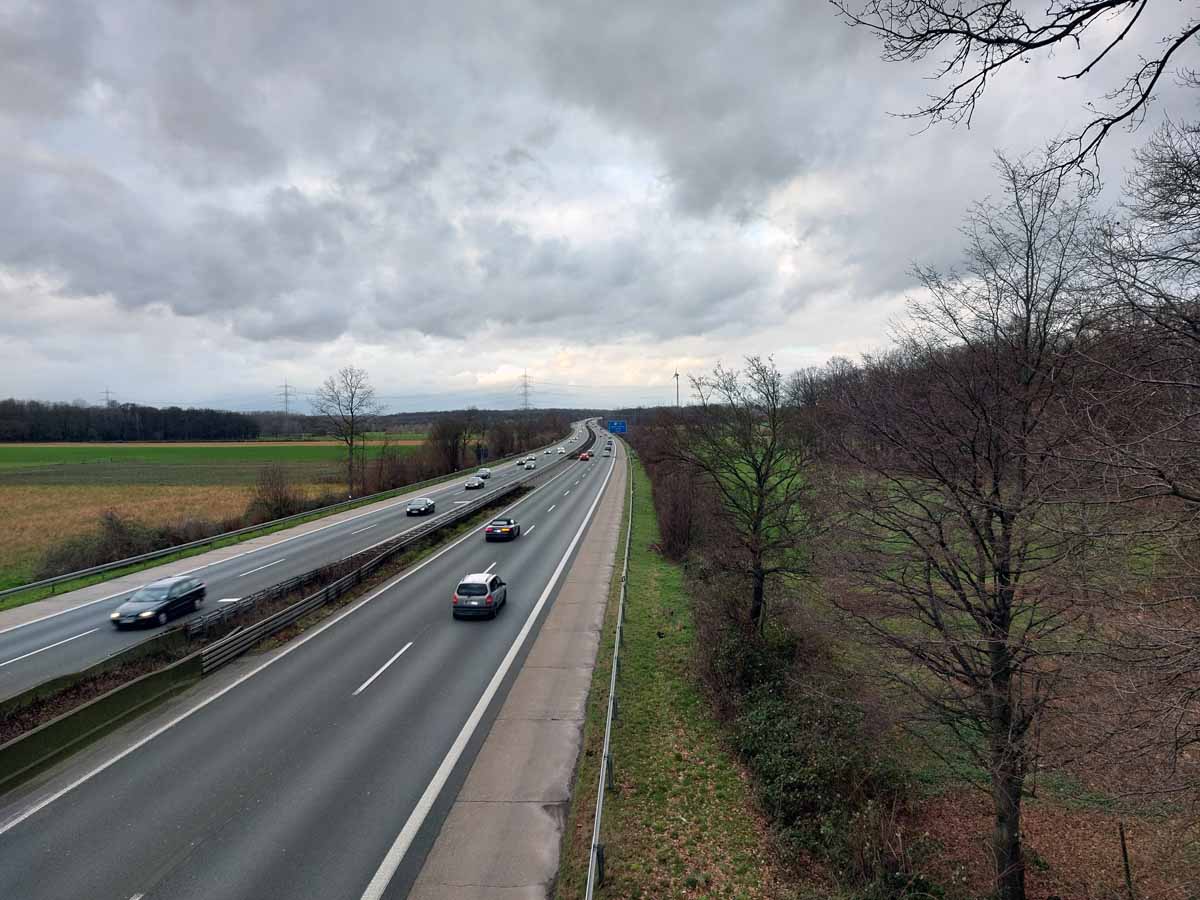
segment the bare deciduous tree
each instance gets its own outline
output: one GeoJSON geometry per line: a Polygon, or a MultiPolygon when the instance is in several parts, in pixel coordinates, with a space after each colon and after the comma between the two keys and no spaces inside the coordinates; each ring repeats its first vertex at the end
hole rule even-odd
{"type": "Polygon", "coordinates": [[[373,418],[379,414],[382,408],[369,381],[367,372],[354,366],[343,367],[336,375],[328,377],[318,390],[312,402],[315,413],[323,417],[336,437],[347,447],[347,479],[349,492],[352,497],[355,490],[356,454],[373,418]]]}
{"type": "Polygon", "coordinates": [[[724,567],[746,576],[752,586],[747,621],[760,630],[766,620],[766,589],[769,581],[779,576],[806,574],[808,544],[817,526],[812,511],[813,485],[810,450],[787,429],[787,399],[785,381],[771,358],[749,357],[742,372],[718,366],[711,375],[691,378],[698,404],[668,420],[669,453],[713,487],[720,499],[717,514],[726,520],[737,544],[721,561],[724,567]]]}
{"type": "MultiPolygon", "coordinates": [[[[968,2],[961,0],[868,0],[864,3],[831,0],[849,25],[866,27],[880,38],[886,61],[919,61],[943,51],[934,76],[950,84],[941,94],[934,94],[926,105],[906,115],[933,123],[944,120],[969,123],[990,79],[1006,66],[1027,61],[1030,56],[1060,54],[1069,48],[1081,48],[1088,37],[1098,37],[1082,60],[1058,76],[1065,80],[1081,80],[1102,66],[1112,51],[1136,29],[1151,0],[1050,0],[1031,17],[1011,0],[968,2]],[[1114,19],[1120,26],[1099,36],[1114,19]]],[[[1100,145],[1114,128],[1140,124],[1159,84],[1172,74],[1172,64],[1200,35],[1200,15],[1180,2],[1178,23],[1159,38],[1157,53],[1139,60],[1120,88],[1105,95],[1113,107],[1105,112],[1090,106],[1091,120],[1078,134],[1059,141],[1055,149],[1068,151],[1054,167],[1089,167],[1100,145]]],[[[1195,72],[1182,73],[1192,85],[1200,83],[1195,72]]]]}
{"type": "Polygon", "coordinates": [[[1080,311],[1087,202],[1061,194],[1058,180],[1030,182],[1022,168],[1001,162],[1009,197],[1003,206],[977,206],[964,230],[969,248],[965,271],[946,275],[927,269],[917,270],[929,299],[911,304],[916,325],[901,337],[898,351],[867,360],[854,390],[845,394],[848,428],[840,445],[850,466],[841,473],[846,510],[845,551],[835,554],[836,570],[866,588],[863,601],[847,604],[847,609],[899,656],[891,676],[973,755],[988,775],[996,818],[992,839],[998,897],[1023,900],[1025,878],[1021,834],[1021,802],[1024,785],[1037,757],[1031,734],[1056,689],[1061,634],[1079,619],[1077,569],[1070,561],[1090,539],[1069,505],[1057,503],[1065,476],[1055,454],[1073,438],[1071,419],[1063,414],[1063,396],[1079,358],[1072,352],[1080,311]]]}

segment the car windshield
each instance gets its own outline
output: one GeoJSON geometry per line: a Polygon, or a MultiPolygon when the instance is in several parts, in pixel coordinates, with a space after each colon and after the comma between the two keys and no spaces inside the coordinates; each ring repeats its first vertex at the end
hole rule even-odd
{"type": "Polygon", "coordinates": [[[409,505],[414,506],[421,506],[426,505],[429,501],[424,498],[421,498],[411,501],[409,505]]]}
{"type": "Polygon", "coordinates": [[[171,585],[149,585],[139,590],[130,598],[130,602],[135,603],[151,603],[160,601],[168,596],[170,591],[171,585]]]}
{"type": "Polygon", "coordinates": [[[487,594],[487,586],[481,583],[464,583],[459,585],[457,592],[459,596],[483,596],[487,594]]]}
{"type": "Polygon", "coordinates": [[[507,527],[511,524],[510,520],[495,520],[490,524],[494,527],[507,527]]]}

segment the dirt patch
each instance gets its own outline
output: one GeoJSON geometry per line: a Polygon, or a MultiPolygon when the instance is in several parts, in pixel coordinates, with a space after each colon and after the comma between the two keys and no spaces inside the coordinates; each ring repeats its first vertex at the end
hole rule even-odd
{"type": "MultiPolygon", "coordinates": [[[[1027,894],[1031,899],[1059,897],[1064,900],[1126,897],[1118,828],[1119,817],[1111,813],[1031,800],[1025,804],[1023,820],[1027,858],[1027,894]]],[[[922,802],[912,827],[933,841],[937,852],[931,853],[928,867],[951,899],[989,895],[991,863],[986,839],[993,821],[990,800],[978,791],[966,789],[922,802]]],[[[1200,879],[1200,834],[1193,823],[1182,817],[1124,817],[1136,897],[1158,900],[1189,900],[1200,879]]]]}

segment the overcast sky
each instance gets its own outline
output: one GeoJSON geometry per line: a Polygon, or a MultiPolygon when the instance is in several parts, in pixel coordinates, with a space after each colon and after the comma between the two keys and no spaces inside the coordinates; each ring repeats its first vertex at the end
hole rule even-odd
{"type": "MultiPolygon", "coordinates": [[[[518,405],[517,377],[528,370],[535,405],[611,405],[673,401],[673,372],[696,373],[750,353],[771,353],[788,369],[886,345],[889,319],[902,312],[913,261],[948,266],[958,257],[958,225],[969,204],[994,192],[993,151],[1027,152],[1082,118],[1084,102],[1117,85],[1139,37],[1088,83],[1058,81],[1077,59],[1072,51],[1007,72],[990,88],[971,129],[919,126],[887,114],[912,110],[931,89],[922,66],[882,63],[873,36],[844,26],[824,0],[573,0],[310,2],[86,2],[0,2],[0,395],[98,402],[106,388],[120,401],[272,408],[284,379],[304,393],[345,363],[364,367],[391,409],[518,405]]],[[[1110,140],[1103,172],[1117,187],[1130,149],[1145,133],[1110,140]]],[[[1195,99],[1168,84],[1161,93],[1175,117],[1195,118],[1195,99]]],[[[1158,36],[1151,18],[1140,46],[1158,36]]]]}

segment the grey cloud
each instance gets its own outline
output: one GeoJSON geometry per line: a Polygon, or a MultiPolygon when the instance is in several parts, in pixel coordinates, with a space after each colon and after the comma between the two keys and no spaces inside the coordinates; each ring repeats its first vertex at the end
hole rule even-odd
{"type": "Polygon", "coordinates": [[[0,113],[24,119],[41,119],[65,114],[87,82],[92,39],[99,36],[100,22],[90,5],[51,0],[0,8],[0,113]]]}
{"type": "Polygon", "coordinates": [[[824,2],[518,0],[513,3],[372,0],[346,8],[335,4],[154,2],[96,6],[64,0],[0,13],[0,135],[14,138],[0,146],[0,269],[53,276],[67,295],[110,295],[123,311],[167,309],[201,331],[227,333],[270,358],[275,342],[305,344],[314,355],[346,340],[359,347],[428,340],[463,345],[484,329],[497,340],[552,346],[627,341],[660,350],[709,338],[729,347],[745,335],[770,333],[781,342],[808,304],[833,297],[857,303],[907,288],[913,259],[946,265],[958,255],[956,227],[967,205],[991,185],[991,147],[1022,142],[1059,115],[1044,104],[993,105],[971,132],[942,130],[915,137],[887,111],[909,108],[924,90],[917,76],[880,63],[872,40],[841,25],[824,2]]]}
{"type": "Polygon", "coordinates": [[[148,90],[155,125],[173,172],[185,183],[205,184],[233,179],[266,176],[282,162],[281,154],[264,133],[250,122],[246,111],[231,93],[215,84],[210,76],[199,69],[193,59],[180,53],[171,53],[160,58],[152,70],[148,90]]]}

